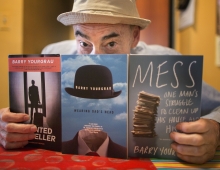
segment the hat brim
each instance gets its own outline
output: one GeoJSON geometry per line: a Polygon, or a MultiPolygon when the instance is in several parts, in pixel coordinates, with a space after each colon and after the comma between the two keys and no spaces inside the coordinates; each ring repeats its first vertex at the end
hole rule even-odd
{"type": "Polygon", "coordinates": [[[65,90],[67,93],[73,96],[82,98],[95,99],[107,99],[116,97],[120,95],[121,93],[121,91],[113,92],[111,94],[107,93],[109,94],[105,93],[99,93],[92,91],[88,92],[87,90],[86,92],[77,90],[73,88],[67,87],[66,86],[65,90]]]}
{"type": "Polygon", "coordinates": [[[146,19],[134,17],[130,17],[122,15],[116,15],[98,14],[85,13],[71,12],[67,12],[59,15],[57,18],[58,21],[67,26],[68,25],[82,24],[89,23],[109,24],[123,24],[134,25],[138,26],[142,29],[146,28],[150,23],[151,21],[146,19]]]}

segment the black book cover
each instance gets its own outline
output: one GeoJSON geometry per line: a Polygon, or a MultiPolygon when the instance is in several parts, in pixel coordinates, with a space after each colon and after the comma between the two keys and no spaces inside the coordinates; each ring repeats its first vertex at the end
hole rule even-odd
{"type": "Polygon", "coordinates": [[[31,116],[30,120],[29,120],[24,123],[32,123],[37,126],[37,130],[35,139],[30,141],[28,145],[44,149],[59,151],[61,150],[61,95],[60,88],[61,84],[60,61],[60,55],[52,54],[54,55],[42,55],[9,55],[8,59],[9,71],[9,95],[10,111],[16,113],[25,113],[31,116]]]}
{"type": "Polygon", "coordinates": [[[130,55],[129,64],[129,80],[128,84],[129,88],[128,92],[129,96],[128,133],[128,157],[135,157],[159,158],[168,159],[177,159],[175,152],[170,146],[173,141],[171,140],[169,136],[172,131],[176,131],[175,127],[177,123],[194,121],[200,118],[201,110],[201,94],[202,80],[203,56],[197,56],[177,55],[179,56],[163,55],[154,56],[146,55],[130,55]]]}

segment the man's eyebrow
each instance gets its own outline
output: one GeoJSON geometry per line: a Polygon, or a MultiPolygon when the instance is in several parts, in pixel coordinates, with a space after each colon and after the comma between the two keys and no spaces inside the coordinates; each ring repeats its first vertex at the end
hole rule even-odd
{"type": "Polygon", "coordinates": [[[78,30],[75,32],[75,36],[79,36],[78,35],[89,40],[90,39],[89,36],[88,36],[84,34],[78,30]]]}
{"type": "Polygon", "coordinates": [[[110,33],[110,34],[103,37],[102,36],[102,40],[106,40],[112,38],[120,36],[120,35],[114,32],[112,33],[110,33]]]}
{"type": "MultiPolygon", "coordinates": [[[[106,40],[112,38],[120,36],[120,35],[114,32],[110,33],[110,34],[103,37],[102,36],[102,40],[106,40]]],[[[90,40],[90,37],[84,34],[78,30],[75,32],[75,36],[80,36],[89,40],[90,40]]]]}

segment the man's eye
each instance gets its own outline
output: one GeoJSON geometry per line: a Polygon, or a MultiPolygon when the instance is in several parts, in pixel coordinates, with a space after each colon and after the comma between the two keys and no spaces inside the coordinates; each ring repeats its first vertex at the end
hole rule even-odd
{"type": "Polygon", "coordinates": [[[87,43],[81,41],[80,44],[80,46],[85,47],[89,46],[88,45],[87,43]]]}
{"type": "Polygon", "coordinates": [[[111,42],[108,44],[110,47],[114,47],[116,43],[115,42],[111,42]]]}

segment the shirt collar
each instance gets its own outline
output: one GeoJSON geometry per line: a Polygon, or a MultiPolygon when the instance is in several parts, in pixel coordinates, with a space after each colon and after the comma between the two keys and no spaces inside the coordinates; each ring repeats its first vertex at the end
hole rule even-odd
{"type": "Polygon", "coordinates": [[[101,156],[102,156],[106,157],[107,155],[108,146],[109,142],[109,138],[106,132],[101,131],[97,133],[90,133],[88,130],[84,129],[82,130],[80,130],[78,134],[78,154],[81,155],[86,155],[86,153],[91,152],[93,152],[92,151],[86,143],[84,139],[87,138],[87,140],[90,139],[92,140],[89,142],[96,141],[93,139],[99,140],[99,142],[103,142],[102,143],[95,152],[101,156]]]}

